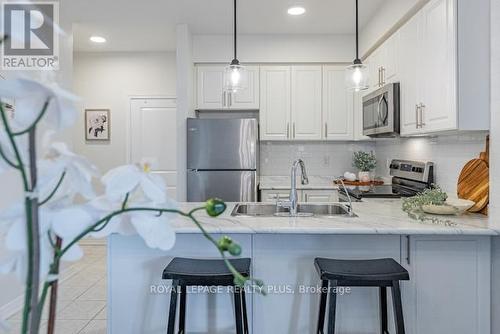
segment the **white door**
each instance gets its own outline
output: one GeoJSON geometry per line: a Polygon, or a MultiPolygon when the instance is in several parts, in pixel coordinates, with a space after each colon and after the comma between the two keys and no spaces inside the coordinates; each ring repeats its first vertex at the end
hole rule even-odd
{"type": "Polygon", "coordinates": [[[152,163],[153,173],[160,175],[166,180],[168,194],[170,198],[176,199],[177,171],[177,142],[176,103],[175,99],[157,98],[152,99],[132,99],[130,104],[131,108],[130,114],[129,133],[129,157],[130,163],[138,163],[144,160],[152,163]]]}
{"type": "Polygon", "coordinates": [[[353,93],[347,90],[345,84],[345,66],[323,66],[323,121],[324,125],[323,134],[323,139],[330,140],[353,140],[353,121],[354,117],[353,112],[353,93]]]}
{"type": "Polygon", "coordinates": [[[227,100],[227,96],[223,91],[223,87],[224,67],[220,66],[203,66],[196,66],[197,78],[197,109],[221,109],[226,106],[227,100]]]}
{"type": "Polygon", "coordinates": [[[455,30],[454,0],[433,0],[422,9],[422,45],[421,45],[423,64],[422,69],[424,76],[421,82],[422,86],[423,118],[423,128],[425,132],[430,132],[457,129],[456,91],[456,59],[457,55],[455,30]]]}
{"type": "Polygon", "coordinates": [[[243,90],[239,91],[235,93],[227,93],[229,94],[227,98],[228,100],[227,104],[229,109],[240,110],[258,110],[260,106],[259,91],[259,66],[245,66],[246,70],[247,79],[247,88],[243,90]]]}
{"type": "Polygon", "coordinates": [[[260,110],[260,132],[261,140],[286,140],[290,139],[290,124],[291,102],[290,96],[291,90],[290,83],[291,79],[289,66],[262,66],[260,69],[260,97],[261,101],[260,110]]]}
{"type": "Polygon", "coordinates": [[[421,131],[417,125],[419,123],[417,106],[420,102],[419,85],[419,78],[421,70],[421,61],[419,41],[419,32],[421,20],[419,13],[401,28],[400,32],[399,51],[402,61],[399,68],[400,89],[401,125],[401,135],[409,135],[418,133],[421,131]]]}
{"type": "Polygon", "coordinates": [[[292,121],[292,139],[297,140],[320,140],[322,136],[322,66],[292,66],[292,111],[291,115],[292,121]]]}

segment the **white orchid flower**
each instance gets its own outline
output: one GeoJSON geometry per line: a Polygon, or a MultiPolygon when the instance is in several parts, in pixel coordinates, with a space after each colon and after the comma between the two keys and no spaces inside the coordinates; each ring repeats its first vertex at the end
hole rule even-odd
{"type": "MultiPolygon", "coordinates": [[[[26,221],[24,206],[21,204],[17,204],[5,212],[0,219],[3,222],[7,221],[10,225],[5,238],[5,246],[9,253],[6,261],[0,264],[0,273],[15,273],[19,280],[24,280],[27,274],[27,263],[28,259],[26,221]]],[[[50,229],[52,213],[49,209],[44,208],[40,208],[39,213],[40,259],[40,276],[45,278],[49,271],[53,258],[53,249],[49,239],[48,233],[50,229]]]]}
{"type": "Polygon", "coordinates": [[[52,159],[38,161],[40,179],[39,184],[39,195],[42,200],[48,197],[57,186],[64,172],[65,176],[57,192],[53,198],[53,202],[65,197],[72,197],[76,194],[81,194],[84,198],[89,199],[95,198],[95,194],[92,184],[92,179],[99,175],[97,168],[86,159],[70,151],[66,144],[61,142],[57,142],[50,145],[48,154],[52,159]]]}
{"type": "MultiPolygon", "coordinates": [[[[1,154],[6,158],[12,163],[17,164],[18,162],[16,158],[15,153],[12,147],[12,144],[5,130],[1,121],[0,122],[0,146],[1,154]]],[[[14,138],[20,157],[24,165],[28,161],[27,156],[27,148],[28,144],[26,136],[18,136],[14,138]]],[[[0,154],[0,173],[10,168],[10,166],[4,159],[0,154]]]]}
{"type": "Polygon", "coordinates": [[[7,321],[7,320],[4,319],[0,317],[0,333],[5,332],[10,332],[12,328],[11,327],[7,321]]]}
{"type": "Polygon", "coordinates": [[[108,172],[102,179],[102,181],[106,188],[105,192],[107,197],[113,201],[117,201],[122,200],[127,194],[131,194],[138,190],[142,190],[143,195],[152,202],[157,203],[163,203],[167,201],[166,188],[166,182],[159,176],[151,173],[151,166],[146,163],[139,165],[127,165],[115,168],[108,172]]]}
{"type": "MultiPolygon", "coordinates": [[[[139,235],[149,247],[164,250],[168,250],[172,248],[176,239],[174,230],[171,225],[171,222],[176,215],[169,213],[157,214],[159,212],[149,211],[133,211],[120,214],[113,217],[107,225],[105,225],[101,231],[91,233],[90,236],[97,238],[103,237],[115,233],[123,235],[139,235]]],[[[94,219],[97,221],[113,212],[119,211],[122,207],[118,207],[107,199],[102,197],[96,199],[91,203],[94,213],[99,212],[100,218],[94,219]]],[[[139,208],[158,209],[164,208],[177,209],[177,204],[172,201],[168,201],[160,205],[149,202],[133,202],[126,207],[132,210],[139,208]]]]}
{"type": "Polygon", "coordinates": [[[27,129],[36,121],[44,107],[45,103],[48,102],[48,104],[43,121],[51,127],[57,129],[64,129],[74,124],[77,118],[78,114],[73,104],[78,98],[74,95],[64,90],[55,84],[45,85],[30,79],[16,79],[12,80],[0,80],[0,98],[8,98],[15,99],[15,110],[14,117],[10,123],[15,131],[22,131],[27,129]]]}

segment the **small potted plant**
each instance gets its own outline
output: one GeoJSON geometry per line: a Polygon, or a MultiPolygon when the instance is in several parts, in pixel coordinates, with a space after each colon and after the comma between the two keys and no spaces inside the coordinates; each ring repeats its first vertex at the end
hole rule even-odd
{"type": "Polygon", "coordinates": [[[354,152],[353,159],[353,167],[357,168],[359,171],[358,175],[359,181],[364,182],[371,182],[371,173],[376,167],[377,162],[374,152],[369,152],[360,151],[354,152]]]}

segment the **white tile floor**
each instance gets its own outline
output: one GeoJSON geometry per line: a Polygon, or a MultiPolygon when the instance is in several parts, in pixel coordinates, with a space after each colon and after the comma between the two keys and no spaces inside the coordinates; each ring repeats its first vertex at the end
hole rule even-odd
{"type": "MultiPolygon", "coordinates": [[[[107,287],[106,264],[106,245],[84,245],[83,248],[86,256],[81,260],[65,270],[62,275],[62,282],[59,289],[57,318],[56,329],[56,334],[105,334],[107,330],[106,323],[106,293],[107,287]]],[[[20,327],[21,311],[9,319],[9,323],[12,327],[9,333],[16,334],[20,333],[20,327]]],[[[41,333],[46,333],[46,325],[48,316],[48,312],[45,310],[42,321],[42,326],[41,333]]]]}

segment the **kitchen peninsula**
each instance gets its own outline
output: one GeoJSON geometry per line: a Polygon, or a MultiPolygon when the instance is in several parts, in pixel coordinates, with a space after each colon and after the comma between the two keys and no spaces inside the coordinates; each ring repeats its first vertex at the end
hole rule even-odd
{"type": "MultiPolygon", "coordinates": [[[[266,334],[314,333],[320,294],[315,293],[319,280],[313,264],[314,257],[327,257],[352,259],[389,257],[397,260],[410,272],[411,280],[402,284],[405,319],[408,333],[424,333],[485,334],[490,332],[490,237],[499,234],[488,227],[485,216],[468,214],[454,217],[446,224],[421,223],[411,219],[401,209],[401,200],[377,200],[352,203],[356,217],[311,217],[299,218],[277,217],[231,217],[235,204],[229,204],[226,212],[218,218],[199,216],[205,228],[216,236],[228,235],[241,244],[243,251],[241,257],[252,257],[252,275],[265,281],[267,297],[256,293],[249,294],[248,304],[251,333],[266,334]]],[[[171,222],[177,232],[177,243],[171,251],[165,252],[149,249],[139,237],[114,235],[109,239],[108,250],[109,301],[108,328],[117,333],[163,333],[167,322],[170,281],[160,279],[163,269],[173,257],[218,258],[218,253],[191,222],[178,218],[171,222]]],[[[192,291],[188,295],[187,332],[234,333],[231,314],[233,309],[230,295],[223,293],[208,295],[204,292],[192,291]]],[[[377,289],[353,288],[338,297],[339,312],[338,330],[342,333],[373,333],[377,331],[379,318],[377,289]]],[[[180,204],[181,210],[196,207],[196,203],[180,204]]]]}

